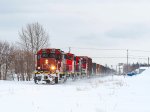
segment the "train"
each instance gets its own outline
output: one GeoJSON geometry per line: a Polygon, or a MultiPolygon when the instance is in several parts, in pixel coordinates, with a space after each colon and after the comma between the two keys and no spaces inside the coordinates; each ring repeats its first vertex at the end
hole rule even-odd
{"type": "Polygon", "coordinates": [[[34,82],[37,84],[41,83],[50,84],[56,84],[60,82],[64,82],[69,78],[73,80],[77,79],[75,78],[80,78],[89,77],[97,75],[106,73],[111,71],[111,69],[102,65],[92,62],[92,58],[91,58],[87,56],[77,56],[74,54],[70,52],[65,52],[60,49],[54,48],[46,48],[44,49],[39,49],[41,50],[37,51],[36,58],[36,64],[35,68],[36,68],[34,75],[34,82]]]}

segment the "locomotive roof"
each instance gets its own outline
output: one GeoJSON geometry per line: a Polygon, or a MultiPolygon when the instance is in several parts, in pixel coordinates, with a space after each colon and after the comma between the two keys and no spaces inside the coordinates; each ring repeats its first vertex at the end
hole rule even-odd
{"type": "Polygon", "coordinates": [[[90,57],[86,56],[76,56],[82,58],[87,58],[92,59],[90,57]]]}
{"type": "Polygon", "coordinates": [[[64,54],[71,55],[75,55],[71,53],[66,53],[64,54]]]}
{"type": "Polygon", "coordinates": [[[36,53],[42,53],[44,51],[49,52],[53,50],[56,52],[65,52],[60,49],[52,48],[43,48],[45,49],[41,49],[36,53]]]}

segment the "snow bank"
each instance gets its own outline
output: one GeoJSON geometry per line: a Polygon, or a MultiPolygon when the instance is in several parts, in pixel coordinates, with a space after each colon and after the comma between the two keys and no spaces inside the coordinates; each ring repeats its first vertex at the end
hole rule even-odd
{"type": "Polygon", "coordinates": [[[4,81],[0,81],[0,107],[1,105],[0,111],[3,112],[40,112],[96,112],[150,112],[149,103],[150,105],[150,91],[149,87],[150,83],[150,69],[148,69],[142,73],[142,74],[130,77],[126,76],[125,78],[122,76],[111,76],[96,78],[72,81],[69,81],[64,84],[52,85],[36,85],[32,82],[16,82],[4,81]]]}

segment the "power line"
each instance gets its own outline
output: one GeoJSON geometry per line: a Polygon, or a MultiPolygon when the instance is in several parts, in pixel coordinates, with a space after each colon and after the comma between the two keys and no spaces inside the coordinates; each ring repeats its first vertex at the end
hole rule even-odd
{"type": "MultiPolygon", "coordinates": [[[[86,48],[76,47],[72,47],[70,48],[76,49],[80,49],[93,50],[108,50],[121,51],[126,51],[127,49],[106,49],[92,48],[86,48]]],[[[150,51],[144,50],[130,49],[129,48],[128,51],[139,52],[150,52],[150,51]]]]}
{"type": "Polygon", "coordinates": [[[90,57],[93,58],[127,58],[125,57],[90,57]]]}
{"type": "MultiPolygon", "coordinates": [[[[69,48],[69,52],[71,52],[71,50],[77,50],[75,49],[80,50],[80,49],[83,50],[89,50],[104,51],[118,51],[119,54],[120,55],[121,55],[119,52],[124,51],[122,52],[126,53],[126,57],[124,54],[121,58],[121,56],[114,56],[109,57],[105,56],[99,57],[92,57],[91,55],[91,58],[98,58],[113,59],[124,59],[124,62],[126,58],[126,63],[128,66],[129,60],[130,58],[133,62],[133,59],[138,59],[142,60],[140,59],[148,60],[148,64],[149,62],[149,58],[148,57],[150,56],[139,56],[135,55],[137,56],[132,55],[128,55],[134,53],[132,52],[137,52],[142,53],[140,52],[150,53],[150,51],[144,50],[140,50],[134,49],[136,50],[132,49],[105,49],[93,48],[89,48],[75,47],[67,47],[69,48]]],[[[128,72],[128,68],[127,66],[127,70],[128,72]]],[[[144,54],[147,55],[149,54],[144,54]]]]}
{"type": "Polygon", "coordinates": [[[142,50],[131,50],[131,49],[128,51],[137,52],[150,52],[150,51],[142,50]]]}
{"type": "Polygon", "coordinates": [[[92,48],[84,48],[76,47],[72,47],[70,48],[76,49],[80,49],[93,50],[110,50],[121,51],[125,51],[127,49],[104,49],[92,48]]]}
{"type": "MultiPolygon", "coordinates": [[[[105,58],[116,59],[114,58],[119,59],[119,58],[122,59],[126,59],[128,57],[90,57],[93,58],[105,58]]],[[[134,57],[130,57],[128,56],[129,59],[148,59],[145,57],[146,58],[134,57]]]]}

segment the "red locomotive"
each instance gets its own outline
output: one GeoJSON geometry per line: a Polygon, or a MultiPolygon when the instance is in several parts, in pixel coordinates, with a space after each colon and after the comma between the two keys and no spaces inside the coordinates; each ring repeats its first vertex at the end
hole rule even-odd
{"type": "Polygon", "coordinates": [[[75,56],[74,54],[70,53],[64,53],[62,50],[53,48],[50,48],[46,49],[42,49],[37,52],[36,69],[35,75],[34,78],[35,83],[50,83],[52,84],[57,83],[61,81],[63,82],[67,80],[68,77],[70,77],[74,78],[78,76],[85,77],[90,77],[93,73],[93,75],[98,74],[105,69],[106,71],[106,68],[104,66],[100,67],[100,65],[95,63],[92,63],[92,59],[86,56],[75,56]],[[101,69],[102,67],[102,71],[101,69]]]}
{"type": "Polygon", "coordinates": [[[58,74],[63,73],[64,68],[63,67],[63,61],[64,55],[63,57],[64,52],[59,49],[42,49],[38,51],[37,54],[37,63],[36,68],[37,72],[35,74],[35,78],[34,76],[35,83],[42,81],[43,83],[43,81],[47,83],[53,82],[58,83],[58,80],[60,76],[60,75],[58,74]]]}
{"type": "Polygon", "coordinates": [[[92,73],[92,59],[86,56],[79,56],[81,60],[81,74],[84,76],[90,76],[92,73]]]}
{"type": "Polygon", "coordinates": [[[82,63],[82,58],[78,56],[76,56],[75,59],[75,73],[77,76],[81,76],[81,75],[82,67],[81,69],[82,63]]]}
{"type": "Polygon", "coordinates": [[[70,53],[66,53],[65,56],[65,69],[66,67],[65,72],[67,76],[74,75],[75,74],[75,70],[74,66],[75,60],[74,61],[75,57],[74,54],[70,53]]]}

